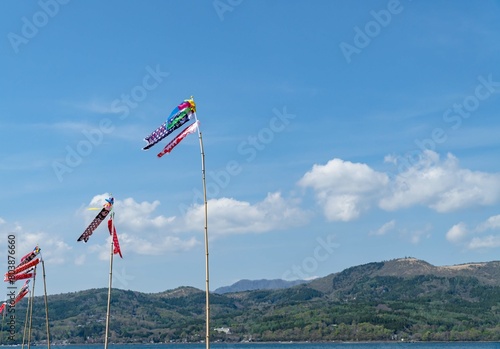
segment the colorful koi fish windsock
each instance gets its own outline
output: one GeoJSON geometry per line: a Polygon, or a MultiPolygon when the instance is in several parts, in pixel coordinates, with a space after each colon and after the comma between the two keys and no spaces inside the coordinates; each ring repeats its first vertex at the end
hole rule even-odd
{"type": "Polygon", "coordinates": [[[38,245],[33,249],[33,250],[21,258],[20,263],[18,266],[20,266],[27,263],[31,261],[39,254],[41,250],[38,245]]]}
{"type": "MultiPolygon", "coordinates": [[[[17,294],[13,299],[11,298],[9,302],[10,306],[13,306],[23,299],[29,292],[29,281],[31,280],[26,280],[26,281],[17,294]]],[[[4,309],[7,303],[8,302],[4,302],[0,307],[0,314],[4,309]]]]}
{"type": "Polygon", "coordinates": [[[176,145],[177,145],[188,135],[195,132],[197,129],[200,121],[196,121],[196,122],[187,127],[180,133],[171,141],[167,144],[161,152],[157,154],[159,158],[166,154],[171,152],[176,145]]]}
{"type": "Polygon", "coordinates": [[[41,250],[38,245],[32,250],[32,251],[22,257],[21,258],[20,262],[16,267],[12,269],[9,266],[9,270],[4,276],[4,281],[13,284],[18,280],[29,279],[35,275],[34,268],[41,260],[41,257],[38,256],[41,250]]]}
{"type": "Polygon", "coordinates": [[[111,197],[107,199],[106,198],[106,202],[101,210],[94,219],[85,230],[82,234],[77,240],[78,241],[82,241],[87,242],[94,231],[108,215],[112,208],[114,203],[114,199],[115,198],[111,197]]]}
{"type": "Polygon", "coordinates": [[[123,258],[122,255],[119,243],[117,234],[116,229],[114,225],[113,219],[111,216],[110,219],[108,221],[108,229],[110,233],[110,235],[112,235],[114,249],[113,252],[115,254],[119,254],[121,258],[123,258]]]}
{"type": "Polygon", "coordinates": [[[189,121],[196,111],[196,105],[193,99],[189,99],[184,101],[174,108],[167,119],[167,121],[160,126],[154,131],[143,139],[148,143],[143,148],[143,150],[147,150],[160,141],[189,121]]]}
{"type": "Polygon", "coordinates": [[[32,278],[35,274],[34,275],[34,270],[32,267],[31,269],[15,274],[10,274],[6,273],[4,276],[4,281],[6,282],[10,282],[12,283],[19,280],[28,279],[32,278]]]}
{"type": "Polygon", "coordinates": [[[21,258],[21,262],[12,270],[9,270],[4,276],[4,281],[9,282],[13,284],[14,282],[19,280],[28,279],[34,276],[34,268],[42,259],[37,255],[40,253],[40,249],[37,245],[34,250],[21,258]]]}
{"type": "Polygon", "coordinates": [[[19,291],[14,301],[14,304],[16,304],[26,296],[27,293],[28,295],[29,289],[28,285],[30,280],[27,280],[20,290],[19,291]]]}

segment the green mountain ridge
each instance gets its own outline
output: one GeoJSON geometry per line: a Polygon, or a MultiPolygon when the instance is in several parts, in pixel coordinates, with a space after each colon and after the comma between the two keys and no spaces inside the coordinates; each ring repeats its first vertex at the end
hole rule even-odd
{"type": "Polygon", "coordinates": [[[301,284],[309,282],[305,280],[296,280],[288,281],[280,279],[274,279],[270,280],[266,279],[254,280],[242,279],[233,284],[229,286],[221,287],[218,288],[213,291],[215,293],[221,294],[237,292],[252,290],[271,289],[279,289],[292,287],[301,284]]]}
{"type": "MultiPolygon", "coordinates": [[[[498,261],[438,267],[414,258],[402,258],[388,261],[370,263],[350,268],[307,283],[284,289],[246,291],[222,294],[211,293],[211,340],[216,341],[236,342],[243,341],[298,341],[415,340],[419,341],[500,340],[500,265],[498,261]]],[[[128,290],[112,289],[110,340],[116,343],[177,342],[199,342],[205,338],[205,292],[192,287],[180,287],[163,292],[149,294],[128,290]]],[[[51,339],[54,343],[103,343],[104,337],[107,289],[103,288],[48,296],[51,339]]],[[[34,297],[33,339],[41,343],[46,339],[43,297],[34,297]]],[[[16,339],[20,343],[26,302],[22,302],[17,308],[16,339]]],[[[3,329],[2,338],[8,336],[3,329]]]]}

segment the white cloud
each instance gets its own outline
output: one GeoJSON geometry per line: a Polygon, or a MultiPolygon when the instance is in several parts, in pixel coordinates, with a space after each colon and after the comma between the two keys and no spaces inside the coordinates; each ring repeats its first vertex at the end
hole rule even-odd
{"type": "Polygon", "coordinates": [[[115,207],[116,211],[121,213],[117,217],[117,224],[121,224],[130,229],[136,231],[140,231],[151,228],[158,229],[164,228],[170,225],[175,219],[175,217],[166,217],[162,215],[152,216],[153,212],[160,206],[160,201],[156,200],[150,203],[145,201],[140,203],[136,202],[131,198],[126,198],[125,200],[116,202],[115,207]]]}
{"type": "MultiPolygon", "coordinates": [[[[316,165],[299,180],[298,185],[306,188],[310,187],[314,190],[317,203],[322,207],[325,217],[331,221],[348,221],[358,218],[363,212],[376,205],[380,208],[387,211],[393,211],[419,205],[427,207],[440,213],[450,212],[474,206],[486,206],[494,204],[500,200],[500,173],[487,173],[460,168],[458,161],[453,155],[448,154],[444,160],[434,151],[424,151],[416,163],[405,167],[399,166],[403,171],[396,176],[391,178],[385,173],[379,172],[362,163],[354,163],[337,159],[330,160],[326,165],[316,165]]],[[[397,164],[397,158],[387,155],[385,161],[397,164]]]]}
{"type": "Polygon", "coordinates": [[[460,222],[452,227],[446,234],[446,239],[452,243],[456,243],[460,242],[468,235],[468,231],[466,225],[462,222],[460,222]]]}
{"type": "Polygon", "coordinates": [[[44,260],[51,264],[64,264],[70,256],[72,249],[60,236],[51,233],[41,232],[32,232],[25,229],[17,222],[13,223],[5,222],[0,230],[0,234],[7,236],[11,234],[15,236],[15,251],[18,262],[22,256],[32,251],[35,246],[39,246],[44,260]]]}
{"type": "MultiPolygon", "coordinates": [[[[115,200],[114,207],[114,211],[117,212],[115,220],[117,226],[129,230],[142,232],[142,231],[150,229],[158,229],[165,228],[171,224],[175,219],[175,217],[166,217],[162,215],[158,215],[154,216],[154,213],[160,205],[160,201],[156,200],[152,202],[143,201],[142,203],[137,202],[132,198],[126,198],[123,200],[115,200]]],[[[105,193],[94,196],[89,203],[88,208],[97,209],[97,210],[82,209],[83,215],[86,222],[90,223],[94,218],[105,203],[105,199],[109,198],[111,194],[105,193]]]]}
{"type": "Polygon", "coordinates": [[[466,245],[468,249],[478,249],[491,248],[495,248],[500,246],[500,237],[498,234],[497,236],[489,235],[490,236],[472,238],[466,245]]]}
{"type": "Polygon", "coordinates": [[[450,154],[442,161],[437,153],[430,151],[425,151],[418,162],[396,177],[390,192],[380,198],[380,208],[391,211],[416,205],[424,205],[438,212],[448,212],[477,205],[492,205],[500,199],[500,175],[468,170],[460,168],[458,160],[450,154]]]}
{"type": "Polygon", "coordinates": [[[396,165],[397,165],[397,157],[391,154],[389,154],[384,157],[384,162],[386,163],[390,163],[396,165]]]}
{"type": "MultiPolygon", "coordinates": [[[[257,233],[262,233],[276,230],[280,230],[303,224],[307,219],[307,214],[297,207],[295,201],[287,201],[283,199],[280,193],[269,193],[264,200],[253,205],[248,202],[240,201],[230,198],[211,199],[207,202],[208,212],[208,225],[209,233],[212,237],[217,236],[234,234],[257,233]]],[[[187,212],[185,218],[185,225],[192,230],[200,230],[204,225],[204,205],[194,205],[187,212]]]]}
{"type": "Polygon", "coordinates": [[[374,231],[372,231],[371,230],[370,235],[374,235],[381,236],[386,234],[390,231],[394,229],[396,225],[396,221],[394,220],[390,220],[392,221],[387,222],[381,226],[381,227],[374,231]]]}
{"type": "Polygon", "coordinates": [[[51,264],[62,264],[66,263],[72,249],[68,244],[64,242],[59,237],[43,232],[37,233],[23,233],[23,244],[20,245],[26,248],[24,250],[31,251],[34,247],[39,244],[44,260],[51,264]]]}
{"type": "Polygon", "coordinates": [[[323,208],[325,216],[331,221],[349,221],[358,218],[362,212],[370,207],[373,200],[387,185],[389,181],[388,176],[383,173],[375,171],[365,164],[355,163],[338,159],[334,159],[329,161],[326,165],[314,165],[311,171],[307,172],[298,182],[299,185],[306,188],[310,187],[314,190],[317,201],[323,208]]]}
{"type": "MultiPolygon", "coordinates": [[[[118,231],[120,248],[124,257],[132,253],[143,255],[162,255],[168,252],[173,252],[188,251],[201,244],[201,242],[194,237],[184,239],[174,236],[162,236],[161,234],[140,236],[119,233],[118,231]]],[[[100,260],[109,260],[110,252],[111,237],[108,236],[105,241],[100,244],[90,246],[90,252],[97,254],[100,260]]]]}
{"type": "Polygon", "coordinates": [[[497,215],[490,217],[484,222],[477,226],[476,231],[481,232],[488,230],[492,230],[495,229],[500,228],[500,215],[497,215]]]}
{"type": "Polygon", "coordinates": [[[465,224],[466,223],[461,222],[455,225],[447,232],[446,237],[448,241],[455,243],[459,243],[463,245],[468,249],[472,250],[477,249],[494,248],[500,246],[500,215],[490,216],[486,221],[477,224],[474,228],[468,229],[465,224]],[[489,235],[481,236],[484,232],[491,232],[489,235]],[[496,231],[499,234],[495,234],[496,231]]]}
{"type": "MultiPolygon", "coordinates": [[[[135,253],[143,255],[156,255],[164,253],[166,251],[176,251],[190,249],[200,243],[193,237],[182,238],[177,236],[172,236],[182,231],[182,227],[180,227],[176,224],[175,217],[166,217],[162,215],[155,214],[160,205],[158,200],[151,202],[144,201],[139,203],[132,198],[126,198],[123,200],[115,200],[113,209],[116,214],[114,223],[119,237],[120,246],[124,254],[131,253],[135,253]]],[[[97,254],[101,260],[105,260],[109,258],[111,238],[107,235],[106,241],[97,241],[94,236],[90,236],[89,243],[93,243],[89,248],[89,252],[97,254]]],[[[88,206],[100,209],[111,194],[105,193],[93,197],[88,206]]],[[[92,221],[99,211],[89,211],[83,208],[81,212],[85,219],[86,225],[92,221]]]]}
{"type": "Polygon", "coordinates": [[[161,255],[167,252],[171,252],[188,251],[200,244],[200,241],[193,237],[184,240],[178,237],[172,236],[157,237],[157,239],[153,241],[149,241],[136,236],[129,236],[125,235],[121,237],[121,242],[123,245],[133,247],[135,253],[146,255],[161,255]]]}
{"type": "MultiPolygon", "coordinates": [[[[128,253],[135,253],[143,255],[159,255],[169,251],[187,251],[201,244],[202,239],[200,233],[204,233],[204,205],[196,205],[190,206],[183,217],[166,217],[155,212],[159,210],[160,201],[146,202],[137,202],[132,198],[127,198],[123,200],[115,200],[114,209],[116,213],[115,224],[119,237],[120,245],[124,255],[128,253]]],[[[307,215],[297,207],[297,202],[284,200],[280,193],[271,193],[262,201],[254,204],[229,198],[212,199],[208,201],[208,229],[210,238],[232,234],[261,233],[284,229],[302,224],[307,220],[307,215]]],[[[92,236],[89,240],[92,245],[88,251],[97,254],[99,258],[104,260],[109,258],[110,237],[105,241],[100,240],[95,244],[96,239],[92,236]]],[[[93,197],[88,206],[101,208],[109,194],[105,193],[93,197]]],[[[98,211],[89,211],[82,208],[81,213],[85,218],[86,224],[90,223],[98,211]]]]}

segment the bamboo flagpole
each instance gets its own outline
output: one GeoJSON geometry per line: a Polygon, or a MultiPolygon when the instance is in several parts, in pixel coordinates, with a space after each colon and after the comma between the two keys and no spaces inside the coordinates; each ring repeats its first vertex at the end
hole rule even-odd
{"type": "MultiPolygon", "coordinates": [[[[113,262],[114,252],[113,233],[111,233],[110,256],[110,263],[109,280],[108,293],[107,306],[106,321],[105,336],[105,340],[104,349],[108,349],[109,332],[110,314],[111,291],[112,287],[112,276],[113,262]]],[[[114,225],[114,221],[113,218],[114,212],[110,212],[111,226],[111,232],[113,232],[114,225]]]]}
{"type": "MultiPolygon", "coordinates": [[[[206,188],[205,156],[203,142],[202,137],[202,133],[198,123],[198,132],[200,148],[201,157],[202,173],[203,197],[204,203],[204,229],[205,251],[205,265],[206,283],[205,281],[206,295],[206,349],[210,349],[210,312],[209,289],[209,268],[208,227],[208,210],[206,188]]],[[[198,122],[196,111],[194,114],[196,122],[198,122]]],[[[190,97],[193,99],[193,96],[190,97]]]]}
{"type": "Polygon", "coordinates": [[[36,274],[37,266],[35,266],[34,269],[33,279],[33,283],[31,295],[31,300],[29,314],[29,323],[28,336],[27,343],[28,349],[30,349],[31,345],[32,329],[33,311],[33,307],[35,291],[36,274]]]}
{"type": "Polygon", "coordinates": [[[50,336],[49,321],[48,302],[46,284],[46,278],[45,267],[43,258],[41,258],[43,276],[44,288],[45,311],[46,315],[46,325],[47,341],[47,345],[48,349],[50,349],[50,336]]]}
{"type": "Polygon", "coordinates": [[[26,309],[26,314],[24,326],[23,333],[22,345],[22,349],[24,349],[24,348],[28,326],[29,315],[29,311],[31,302],[31,297],[28,296],[28,303],[26,309]]]}
{"type": "Polygon", "coordinates": [[[2,335],[0,338],[0,345],[3,345],[3,333],[4,323],[6,310],[4,309],[2,312],[2,322],[0,332],[2,335]]]}
{"type": "Polygon", "coordinates": [[[110,254],[110,266],[109,277],[108,294],[106,318],[105,341],[104,349],[108,348],[110,313],[111,294],[112,286],[112,279],[113,257],[115,247],[121,258],[122,256],[119,246],[118,238],[115,234],[114,221],[114,213],[113,208],[114,202],[114,198],[110,192],[109,198],[105,200],[106,202],[101,210],[94,219],[87,227],[77,240],[87,242],[90,237],[96,228],[109,216],[108,225],[108,229],[112,238],[111,237],[110,254]],[[116,243],[114,242],[116,237],[116,243]]]}
{"type": "Polygon", "coordinates": [[[208,218],[206,181],[205,160],[205,156],[202,135],[196,113],[196,105],[192,95],[190,100],[185,100],[174,109],[167,120],[159,127],[144,139],[147,143],[142,150],[147,150],[163,139],[184,124],[194,116],[195,122],[188,126],[178,134],[175,138],[171,140],[157,156],[160,158],[166,154],[170,153],[174,147],[178,144],[189,134],[195,132],[195,127],[198,131],[201,157],[204,208],[204,229],[205,251],[205,268],[206,278],[205,282],[206,290],[206,349],[210,349],[210,311],[209,288],[209,265],[208,232],[208,218]]]}

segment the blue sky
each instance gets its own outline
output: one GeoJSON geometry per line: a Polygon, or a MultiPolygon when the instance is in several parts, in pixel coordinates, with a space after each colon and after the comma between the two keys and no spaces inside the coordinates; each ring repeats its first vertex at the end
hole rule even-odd
{"type": "Polygon", "coordinates": [[[203,289],[205,278],[200,150],[197,135],[189,135],[173,152],[159,159],[155,156],[169,140],[143,152],[144,138],[162,123],[177,104],[194,95],[205,146],[208,194],[211,290],[242,279],[309,278],[328,275],[354,265],[411,256],[439,265],[497,260],[500,247],[500,167],[498,159],[500,124],[497,117],[500,104],[500,5],[498,1],[469,2],[373,1],[369,2],[256,0],[175,1],[93,1],[44,0],[27,2],[6,1],[0,14],[1,54],[0,152],[1,156],[0,256],[7,256],[7,235],[15,234],[18,257],[40,244],[46,264],[48,293],[58,293],[107,286],[109,234],[102,224],[86,244],[76,241],[96,213],[86,208],[101,205],[108,192],[115,196],[116,223],[124,258],[115,260],[114,287],[154,293],[184,285],[203,289]]]}

